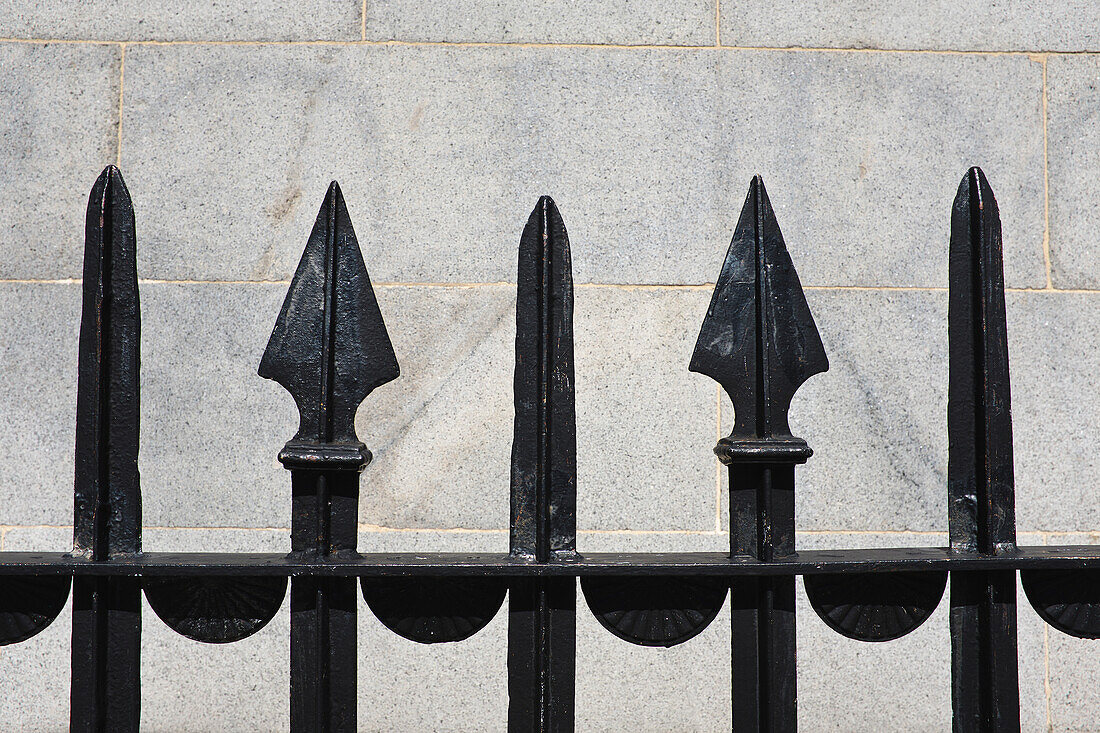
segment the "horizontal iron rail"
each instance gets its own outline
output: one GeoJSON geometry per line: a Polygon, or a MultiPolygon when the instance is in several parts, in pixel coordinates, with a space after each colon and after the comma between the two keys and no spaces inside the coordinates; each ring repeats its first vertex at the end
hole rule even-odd
{"type": "Polygon", "coordinates": [[[157,576],[263,575],[268,576],[353,576],[374,577],[459,575],[508,577],[669,575],[772,576],[891,572],[1100,568],[1100,545],[1081,546],[1023,546],[1013,553],[993,556],[936,547],[804,551],[782,559],[763,561],[747,556],[732,556],[719,552],[669,553],[588,553],[575,559],[538,563],[504,553],[361,553],[358,558],[297,559],[278,553],[152,553],[94,561],[62,553],[0,552],[0,575],[157,576]]]}

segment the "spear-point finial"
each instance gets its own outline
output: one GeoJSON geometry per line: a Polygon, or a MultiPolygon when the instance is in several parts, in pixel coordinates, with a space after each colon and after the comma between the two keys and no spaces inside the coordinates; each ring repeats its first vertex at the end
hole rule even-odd
{"type": "Polygon", "coordinates": [[[948,413],[949,457],[948,477],[950,501],[949,512],[951,545],[958,549],[994,553],[1015,549],[1014,477],[1007,335],[1002,258],[1001,226],[997,202],[982,170],[974,166],[963,178],[953,205],[949,259],[949,314],[950,372],[948,413]]]}
{"type": "Polygon", "coordinates": [[[760,176],[754,177],[752,181],[688,369],[715,378],[730,397],[735,409],[735,424],[731,435],[721,441],[715,451],[725,463],[731,443],[750,443],[765,439],[774,445],[791,443],[793,453],[800,453],[803,461],[811,454],[804,442],[791,437],[787,414],[795,392],[809,377],[828,370],[828,360],[760,176]]]}
{"type": "Polygon", "coordinates": [[[371,456],[355,435],[354,420],[358,406],[372,390],[399,377],[399,367],[377,303],[340,188],[334,180],[328,190],[259,367],[259,375],[279,382],[294,398],[300,414],[300,429],[279,457],[288,465],[307,465],[316,458],[315,447],[321,445],[346,445],[349,459],[365,466],[371,456]]]}
{"type": "Polygon", "coordinates": [[[118,167],[107,166],[92,187],[87,210],[81,326],[79,337],[75,490],[74,552],[98,560],[114,555],[140,552],[141,505],[138,470],[140,320],[136,266],[135,219],[131,199],[118,167]]]}
{"type": "Polygon", "coordinates": [[[521,236],[517,286],[517,326],[514,383],[515,416],[511,476],[511,553],[532,556],[540,561],[575,554],[576,474],[576,430],[573,351],[573,288],[569,243],[564,223],[553,200],[546,195],[538,201],[521,236]]]}

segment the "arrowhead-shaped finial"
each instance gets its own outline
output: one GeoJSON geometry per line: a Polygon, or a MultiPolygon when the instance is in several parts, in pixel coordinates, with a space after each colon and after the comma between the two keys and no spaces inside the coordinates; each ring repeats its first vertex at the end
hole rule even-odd
{"type": "Polygon", "coordinates": [[[730,397],[735,409],[735,424],[731,436],[722,442],[791,439],[787,412],[796,390],[811,376],[828,370],[828,361],[805,296],[788,253],[761,178],[756,175],[751,184],[688,369],[715,378],[730,397]]]}
{"type": "Polygon", "coordinates": [[[949,400],[948,407],[949,463],[948,467],[950,536],[952,547],[989,553],[1004,551],[1015,547],[1014,485],[1010,387],[1000,219],[996,200],[983,172],[975,166],[964,176],[953,204],[949,258],[949,400]]]}
{"type": "Polygon", "coordinates": [[[573,288],[569,243],[564,223],[553,200],[546,195],[538,201],[521,236],[517,285],[517,326],[514,383],[515,415],[511,473],[511,553],[535,558],[539,561],[575,555],[576,475],[576,434],[573,337],[573,288]]]}
{"type": "Polygon", "coordinates": [[[279,382],[294,398],[301,416],[299,432],[290,443],[309,445],[340,443],[361,445],[355,433],[354,420],[357,407],[373,389],[399,377],[399,369],[340,189],[335,181],[328,190],[259,367],[259,375],[279,382]]]}
{"type": "Polygon", "coordinates": [[[135,217],[131,199],[118,168],[109,165],[99,176],[91,191],[87,210],[83,278],[83,301],[79,342],[75,489],[74,552],[96,559],[140,551],[141,504],[138,469],[140,319],[136,267],[135,217]]]}

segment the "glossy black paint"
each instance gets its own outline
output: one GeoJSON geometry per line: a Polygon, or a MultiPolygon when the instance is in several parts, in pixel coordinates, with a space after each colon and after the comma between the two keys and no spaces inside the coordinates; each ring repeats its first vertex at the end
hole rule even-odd
{"type": "MultiPolygon", "coordinates": [[[[576,560],[576,427],[573,358],[573,289],[569,243],[564,224],[553,199],[545,195],[536,204],[521,235],[518,264],[516,359],[514,379],[515,416],[511,468],[511,515],[510,556],[523,562],[538,563],[576,560]]],[[[574,695],[576,584],[572,577],[517,579],[510,584],[508,647],[509,698],[508,731],[570,731],[574,724],[574,695]]]]}
{"type": "Polygon", "coordinates": [[[568,731],[574,725],[576,577],[595,616],[608,631],[637,645],[666,646],[690,640],[710,623],[731,587],[734,730],[787,731],[796,728],[794,576],[802,575],[814,610],[838,633],[864,641],[889,641],[917,627],[935,609],[950,574],[954,730],[1018,731],[1015,572],[1039,615],[1056,629],[1088,639],[1100,636],[1100,546],[1016,547],[1007,343],[998,209],[988,182],[977,168],[964,177],[953,209],[950,254],[949,547],[795,551],[794,467],[812,456],[806,442],[790,434],[787,414],[797,387],[829,364],[761,180],[753,181],[693,355],[690,368],[718,380],[737,409],[733,431],[714,451],[730,471],[730,553],[576,553],[576,430],[570,251],[562,219],[550,198],[540,199],[521,238],[518,290],[510,548],[508,553],[357,553],[359,475],[372,456],[354,432],[355,409],[372,390],[398,376],[397,362],[339,188],[330,186],[259,370],[285,387],[299,405],[300,427],[279,456],[292,475],[291,553],[144,553],[141,547],[141,502],[137,470],[140,334],[133,207],[118,170],[109,166],[96,182],[88,206],[78,384],[74,552],[0,552],[0,644],[26,641],[57,617],[73,584],[72,731],[130,731],[139,727],[140,591],[168,626],[195,640],[218,643],[237,641],[260,629],[279,610],[291,580],[291,726],[296,732],[356,729],[356,577],[369,607],[396,633],[418,642],[459,641],[479,631],[497,614],[508,588],[510,731],[568,731]]]}
{"type": "MultiPolygon", "coordinates": [[[[259,375],[279,382],[294,398],[300,414],[300,429],[279,454],[279,459],[292,474],[292,559],[356,558],[359,476],[372,456],[355,434],[354,417],[359,404],[376,388],[399,377],[399,369],[340,189],[335,181],[328,190],[259,367],[259,375]]],[[[295,731],[354,731],[357,726],[356,669],[356,587],[352,577],[294,577],[291,588],[291,728],[295,731]]]]}
{"type": "MultiPolygon", "coordinates": [[[[98,178],[90,194],[86,218],[81,327],[79,340],[75,474],[74,555],[96,562],[132,557],[141,552],[141,501],[138,470],[140,320],[137,283],[135,217],[131,199],[118,169],[109,165],[98,178]]],[[[79,577],[74,580],[72,647],[71,715],[73,731],[137,731],[140,717],[140,584],[135,578],[79,577]]]]}
{"type": "MultiPolygon", "coordinates": [[[[828,360],[760,175],[752,180],[688,369],[714,378],[731,398],[735,412],[734,430],[715,447],[716,456],[729,468],[731,556],[746,555],[766,562],[789,557],[795,553],[794,496],[794,466],[807,460],[812,453],[804,440],[791,436],[787,413],[795,392],[809,377],[828,370],[828,360]]],[[[794,594],[793,577],[770,577],[734,582],[731,588],[732,632],[733,728],[738,732],[794,730],[797,724],[794,594]]]]}
{"type": "MultiPolygon", "coordinates": [[[[948,469],[949,531],[952,549],[991,555],[1010,555],[1016,552],[1014,489],[1008,353],[1002,261],[1001,226],[996,200],[982,171],[973,167],[961,181],[952,210],[949,264],[949,390],[948,413],[949,457],[948,469]]],[[[950,579],[954,727],[955,731],[1018,731],[1020,726],[1016,636],[1016,574],[1011,570],[953,573],[950,579]]]]}
{"type": "Polygon", "coordinates": [[[135,557],[97,563],[62,553],[0,552],[0,576],[129,576],[133,577],[250,575],[385,578],[467,576],[488,576],[508,578],[618,576],[710,576],[744,578],[767,576],[878,575],[932,571],[966,572],[992,570],[1019,570],[1023,571],[1072,570],[1090,571],[1100,569],[1100,545],[1072,546],[1022,546],[1012,555],[995,556],[958,552],[946,547],[890,548],[835,550],[803,550],[787,558],[765,561],[746,555],[731,556],[726,552],[586,553],[574,560],[534,563],[502,553],[359,553],[354,557],[303,558],[279,553],[179,553],[147,552],[135,557]]]}

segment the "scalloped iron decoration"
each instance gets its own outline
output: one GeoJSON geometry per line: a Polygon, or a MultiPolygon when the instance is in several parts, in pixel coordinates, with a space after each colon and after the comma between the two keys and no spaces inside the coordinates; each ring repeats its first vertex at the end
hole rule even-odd
{"type": "Polygon", "coordinates": [[[683,643],[697,635],[711,623],[724,603],[729,584],[727,579],[703,577],[583,577],[580,583],[588,606],[598,621],[615,636],[638,645],[668,647],[683,643]]]}
{"type": "Polygon", "coordinates": [[[490,622],[502,606],[507,588],[505,580],[497,578],[458,577],[365,578],[361,580],[363,597],[371,611],[388,628],[406,639],[425,644],[461,641],[474,635],[490,622]]]}
{"type": "Polygon", "coordinates": [[[1021,571],[1021,581],[1027,598],[1040,617],[1055,629],[1076,637],[1088,639],[1100,639],[1100,569],[1067,569],[1061,570],[1021,571]]]}
{"type": "Polygon", "coordinates": [[[70,576],[50,576],[28,577],[10,576],[0,581],[0,646],[22,642],[39,633],[52,623],[64,607],[68,598],[71,581],[70,576]]]}
{"type": "Polygon", "coordinates": [[[210,576],[206,577],[146,577],[143,586],[148,603],[164,623],[183,636],[205,643],[230,643],[244,639],[260,630],[272,619],[282,605],[286,591],[287,579],[283,577],[255,576],[210,576]]]}
{"type": "Polygon", "coordinates": [[[844,636],[860,641],[875,642],[888,641],[902,637],[920,626],[933,612],[941,599],[946,587],[947,573],[939,570],[901,573],[865,573],[809,575],[804,576],[806,592],[814,609],[827,625],[844,636]]]}

